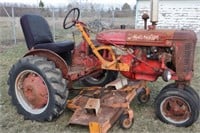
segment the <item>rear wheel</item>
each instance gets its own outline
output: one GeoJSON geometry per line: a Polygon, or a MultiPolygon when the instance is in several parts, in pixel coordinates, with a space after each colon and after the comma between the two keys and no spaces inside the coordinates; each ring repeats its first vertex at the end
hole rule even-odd
{"type": "Polygon", "coordinates": [[[50,121],[54,119],[52,118],[57,118],[64,110],[66,106],[66,100],[68,96],[68,90],[66,87],[66,81],[67,80],[63,79],[61,71],[57,68],[56,68],[54,63],[50,61],[43,57],[35,56],[28,56],[19,60],[11,69],[9,73],[8,86],[9,84],[9,94],[12,98],[12,103],[16,106],[18,113],[24,115],[24,118],[27,119],[41,121],[50,121]]]}
{"type": "Polygon", "coordinates": [[[83,84],[87,86],[103,86],[112,81],[116,80],[118,75],[118,72],[116,71],[107,70],[103,70],[98,73],[92,76],[90,76],[86,78],[83,80],[82,81],[83,84]]]}
{"type": "Polygon", "coordinates": [[[164,91],[159,94],[156,99],[155,104],[155,108],[157,117],[162,121],[166,123],[172,124],[176,126],[186,127],[191,125],[197,120],[199,115],[198,102],[190,93],[184,90],[174,88],[173,90],[171,89],[167,90],[169,91],[164,91]]]}

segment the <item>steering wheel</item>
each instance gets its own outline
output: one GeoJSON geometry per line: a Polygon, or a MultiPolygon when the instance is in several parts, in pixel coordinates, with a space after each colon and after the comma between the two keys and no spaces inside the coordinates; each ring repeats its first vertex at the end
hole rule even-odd
{"type": "Polygon", "coordinates": [[[68,29],[75,25],[78,20],[80,15],[80,11],[79,8],[74,8],[70,10],[67,14],[65,18],[63,23],[63,27],[64,29],[68,29]]]}

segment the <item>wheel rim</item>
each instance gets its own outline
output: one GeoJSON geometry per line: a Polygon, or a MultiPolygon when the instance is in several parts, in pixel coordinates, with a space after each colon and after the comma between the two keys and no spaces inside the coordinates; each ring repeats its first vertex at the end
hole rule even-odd
{"type": "Polygon", "coordinates": [[[143,94],[142,94],[140,98],[141,102],[146,103],[149,99],[149,95],[143,94]]]}
{"type": "Polygon", "coordinates": [[[31,113],[34,114],[39,114],[43,112],[47,107],[49,102],[49,93],[48,88],[45,82],[41,76],[37,73],[31,70],[25,70],[21,72],[20,72],[17,77],[16,79],[15,86],[15,93],[19,103],[26,111],[31,113]]]}
{"type": "Polygon", "coordinates": [[[160,107],[161,113],[163,117],[171,123],[178,124],[184,123],[185,122],[190,118],[191,114],[191,109],[189,105],[183,98],[175,96],[170,96],[172,97],[168,97],[163,100],[160,107]]]}
{"type": "Polygon", "coordinates": [[[130,128],[132,124],[132,122],[127,118],[126,117],[123,121],[123,123],[122,123],[124,128],[130,128]]]}

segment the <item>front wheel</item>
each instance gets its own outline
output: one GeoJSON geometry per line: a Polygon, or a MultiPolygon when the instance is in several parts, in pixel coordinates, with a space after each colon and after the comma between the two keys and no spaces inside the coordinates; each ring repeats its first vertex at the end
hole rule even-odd
{"type": "MultiPolygon", "coordinates": [[[[188,92],[189,93],[194,97],[196,101],[199,101],[198,104],[200,110],[200,99],[198,93],[191,87],[187,85],[185,85],[185,88],[184,86],[183,90],[188,92]]],[[[178,89],[176,83],[171,83],[167,85],[159,92],[162,93],[166,91],[171,90],[178,89]]]]}
{"type": "Polygon", "coordinates": [[[199,115],[198,102],[190,93],[184,90],[174,88],[173,90],[171,89],[167,90],[169,91],[164,91],[159,94],[156,99],[155,104],[155,109],[157,117],[162,121],[166,123],[172,124],[179,127],[186,127],[191,125],[197,120],[199,115]]]}
{"type": "Polygon", "coordinates": [[[43,57],[35,56],[28,56],[19,60],[11,69],[9,73],[8,86],[9,84],[9,95],[11,96],[13,105],[16,106],[18,113],[22,114],[25,119],[40,121],[50,121],[59,116],[64,110],[66,106],[66,101],[68,94],[68,90],[66,87],[66,81],[67,80],[63,79],[61,71],[55,67],[55,63],[52,62],[43,57]]]}
{"type": "Polygon", "coordinates": [[[128,115],[126,114],[124,114],[120,116],[119,123],[121,128],[124,129],[130,129],[132,126],[134,122],[134,119],[130,119],[128,115]]]}
{"type": "Polygon", "coordinates": [[[82,79],[82,83],[86,86],[103,86],[110,82],[111,82],[117,79],[118,73],[117,71],[107,70],[103,70],[98,73],[92,76],[90,76],[86,78],[83,80],[82,79]]]}
{"type": "Polygon", "coordinates": [[[147,103],[150,99],[150,94],[146,94],[146,90],[143,88],[139,90],[137,95],[137,99],[140,104],[144,104],[147,103]]]}

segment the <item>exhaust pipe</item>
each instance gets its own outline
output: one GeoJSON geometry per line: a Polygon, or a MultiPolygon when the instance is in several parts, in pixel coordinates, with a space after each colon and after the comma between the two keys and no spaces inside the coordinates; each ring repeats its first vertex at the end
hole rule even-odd
{"type": "Polygon", "coordinates": [[[151,0],[151,20],[152,26],[155,26],[157,24],[158,20],[158,12],[159,4],[159,0],[151,0]]]}

